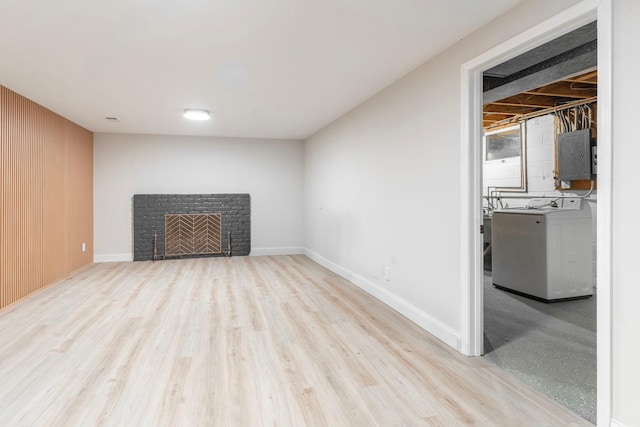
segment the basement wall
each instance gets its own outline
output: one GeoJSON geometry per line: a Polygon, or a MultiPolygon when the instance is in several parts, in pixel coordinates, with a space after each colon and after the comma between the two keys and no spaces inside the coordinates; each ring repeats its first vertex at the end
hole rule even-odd
{"type": "Polygon", "coordinates": [[[96,134],[94,159],[95,261],[117,261],[132,260],[132,198],[134,194],[195,194],[248,193],[251,197],[251,227],[252,255],[302,253],[303,234],[302,227],[303,155],[304,145],[301,141],[283,140],[116,134],[96,134]]]}
{"type": "Polygon", "coordinates": [[[308,139],[305,154],[305,244],[309,256],[353,281],[453,347],[460,348],[461,308],[460,281],[460,175],[460,76],[462,64],[561,11],[578,1],[546,1],[523,2],[493,22],[462,40],[308,139]],[[390,281],[384,280],[385,267],[389,267],[390,281]]]}

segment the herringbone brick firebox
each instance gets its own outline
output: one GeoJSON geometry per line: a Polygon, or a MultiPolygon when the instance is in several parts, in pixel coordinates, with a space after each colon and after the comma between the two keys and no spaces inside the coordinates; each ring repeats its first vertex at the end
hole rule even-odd
{"type": "Polygon", "coordinates": [[[158,259],[172,257],[211,256],[229,255],[229,248],[233,256],[249,255],[251,249],[250,194],[140,194],[133,197],[133,231],[134,261],[152,260],[154,256],[154,234],[156,245],[156,254],[158,259]]]}

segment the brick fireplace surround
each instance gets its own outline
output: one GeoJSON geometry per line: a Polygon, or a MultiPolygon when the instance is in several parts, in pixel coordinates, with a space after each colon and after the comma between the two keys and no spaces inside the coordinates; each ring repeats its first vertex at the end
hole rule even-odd
{"type": "Polygon", "coordinates": [[[222,251],[227,255],[229,232],[231,237],[232,256],[244,256],[249,255],[251,249],[250,194],[138,194],[133,196],[133,229],[134,261],[144,261],[153,259],[153,235],[157,232],[157,256],[162,257],[165,251],[165,214],[173,214],[221,213],[222,217],[222,251]]]}

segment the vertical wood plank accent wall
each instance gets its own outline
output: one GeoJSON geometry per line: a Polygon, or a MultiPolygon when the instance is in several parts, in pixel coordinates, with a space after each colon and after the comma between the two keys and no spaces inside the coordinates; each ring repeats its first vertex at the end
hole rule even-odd
{"type": "Polygon", "coordinates": [[[0,85],[0,309],[91,262],[93,257],[93,133],[0,85]],[[86,243],[86,250],[82,253],[82,243],[86,243]]]}

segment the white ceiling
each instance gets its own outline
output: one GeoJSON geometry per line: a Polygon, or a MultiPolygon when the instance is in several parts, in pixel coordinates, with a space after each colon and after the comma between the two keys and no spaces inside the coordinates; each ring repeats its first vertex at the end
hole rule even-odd
{"type": "Polygon", "coordinates": [[[49,0],[0,0],[0,83],[95,132],[112,132],[300,139],[309,136],[443,50],[522,0],[49,0]],[[209,122],[189,122],[180,115],[185,108],[207,108],[216,116],[209,122]],[[120,118],[116,124],[105,120],[106,115],[120,118]]]}

